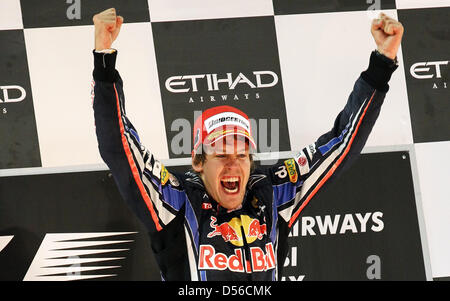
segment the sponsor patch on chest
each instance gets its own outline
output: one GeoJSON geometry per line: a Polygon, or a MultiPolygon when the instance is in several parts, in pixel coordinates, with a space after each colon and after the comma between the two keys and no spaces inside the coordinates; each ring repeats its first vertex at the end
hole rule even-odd
{"type": "Polygon", "coordinates": [[[275,268],[275,260],[274,249],[271,242],[265,245],[265,249],[258,247],[249,247],[249,258],[246,258],[244,250],[241,248],[236,248],[233,254],[228,255],[217,251],[212,245],[200,245],[198,270],[229,270],[233,272],[245,272],[249,273],[254,272],[263,272],[275,268]]]}

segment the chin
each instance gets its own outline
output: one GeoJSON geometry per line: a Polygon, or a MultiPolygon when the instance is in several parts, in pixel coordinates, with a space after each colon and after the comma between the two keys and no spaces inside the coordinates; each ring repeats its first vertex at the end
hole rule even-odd
{"type": "Polygon", "coordinates": [[[227,196],[222,198],[220,202],[220,205],[225,208],[229,210],[237,209],[242,204],[244,195],[238,194],[240,195],[232,196],[233,197],[227,196]]]}

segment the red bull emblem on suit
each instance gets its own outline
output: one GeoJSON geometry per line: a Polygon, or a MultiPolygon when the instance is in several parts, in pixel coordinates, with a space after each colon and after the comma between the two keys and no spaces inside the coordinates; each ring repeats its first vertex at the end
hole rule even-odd
{"type": "Polygon", "coordinates": [[[220,235],[226,242],[230,242],[236,246],[244,246],[242,234],[241,225],[244,230],[246,238],[246,242],[249,244],[253,243],[256,239],[261,240],[267,233],[267,229],[266,224],[261,224],[259,220],[251,218],[247,215],[243,215],[239,218],[236,217],[227,222],[217,225],[217,218],[211,215],[211,220],[210,225],[213,230],[206,237],[211,238],[220,235]]]}
{"type": "MultiPolygon", "coordinates": [[[[216,251],[212,245],[201,245],[200,250],[199,269],[212,269],[223,270],[228,269],[235,272],[253,272],[264,271],[275,268],[275,260],[274,251],[272,243],[267,243],[264,250],[259,247],[249,247],[249,254],[250,258],[245,258],[244,249],[236,248],[233,255],[228,256],[222,253],[216,251]]],[[[236,217],[227,222],[222,223],[218,225],[216,217],[212,215],[210,225],[213,230],[207,235],[208,239],[217,236],[221,236],[225,242],[229,242],[238,247],[244,246],[243,234],[248,245],[252,244],[255,240],[261,240],[267,233],[267,229],[266,224],[261,224],[258,219],[254,219],[246,215],[241,215],[240,218],[236,217]]]]}

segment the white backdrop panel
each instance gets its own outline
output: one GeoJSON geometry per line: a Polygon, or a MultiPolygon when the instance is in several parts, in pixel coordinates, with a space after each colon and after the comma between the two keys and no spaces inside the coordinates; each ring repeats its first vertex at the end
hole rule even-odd
{"type": "Polygon", "coordinates": [[[396,5],[397,9],[405,9],[422,8],[437,7],[441,7],[450,6],[450,0],[396,0],[396,5]]]}
{"type": "MultiPolygon", "coordinates": [[[[43,167],[65,166],[103,163],[98,152],[94,123],[91,97],[90,97],[93,63],[92,51],[93,47],[93,26],[26,29],[25,35],[33,94],[35,112],[43,167]]],[[[142,141],[152,141],[152,151],[161,158],[168,157],[162,114],[156,113],[162,111],[152,39],[151,27],[150,23],[136,23],[132,24],[124,24],[121,33],[121,38],[114,46],[121,50],[117,62],[117,67],[124,79],[124,87],[127,103],[127,113],[139,132],[142,141]]]]}
{"type": "Polygon", "coordinates": [[[21,11],[20,0],[0,0],[0,30],[19,29],[23,29],[22,15],[21,11]]]}
{"type": "MultiPolygon", "coordinates": [[[[280,16],[275,17],[281,68],[292,149],[298,149],[316,140],[318,136],[330,130],[335,118],[344,106],[355,81],[361,72],[367,68],[371,51],[376,47],[370,32],[370,27],[372,12],[346,12],[342,13],[311,14],[280,16]]],[[[379,118],[368,141],[366,146],[377,146],[411,144],[413,142],[403,66],[401,64],[393,75],[390,82],[390,88],[379,118]]],[[[389,10],[384,12],[396,18],[396,12],[389,10]]],[[[402,59],[401,48],[398,57],[402,59]]]]}
{"type": "Polygon", "coordinates": [[[244,1],[238,0],[229,0],[225,1],[219,0],[211,0],[207,1],[201,0],[193,0],[189,1],[181,0],[148,0],[148,2],[150,13],[150,18],[152,22],[172,21],[203,19],[229,18],[274,15],[272,0],[248,0],[244,1]]]}
{"type": "Polygon", "coordinates": [[[449,156],[450,152],[450,141],[445,142],[423,143],[415,144],[416,158],[419,176],[421,194],[423,210],[425,220],[433,277],[448,277],[450,273],[450,221],[449,217],[450,209],[450,160],[449,156]]]}

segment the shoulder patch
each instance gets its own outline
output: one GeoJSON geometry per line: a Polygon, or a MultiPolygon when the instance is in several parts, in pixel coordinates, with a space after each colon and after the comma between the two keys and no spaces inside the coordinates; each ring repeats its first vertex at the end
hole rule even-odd
{"type": "Polygon", "coordinates": [[[284,161],[289,177],[289,178],[292,183],[296,183],[298,178],[298,176],[294,159],[290,159],[285,161],[284,161]]]}
{"type": "Polygon", "coordinates": [[[310,169],[309,166],[309,164],[306,156],[302,150],[300,153],[296,155],[295,160],[298,164],[300,170],[299,170],[301,175],[304,175],[308,173],[310,169]]]}
{"type": "Polygon", "coordinates": [[[310,161],[312,161],[314,156],[316,152],[316,148],[315,143],[310,144],[307,148],[306,148],[308,156],[309,156],[310,161]]]}
{"type": "Polygon", "coordinates": [[[169,179],[170,175],[170,174],[166,167],[162,164],[161,165],[161,176],[160,174],[161,184],[164,185],[165,185],[169,179]]]}

